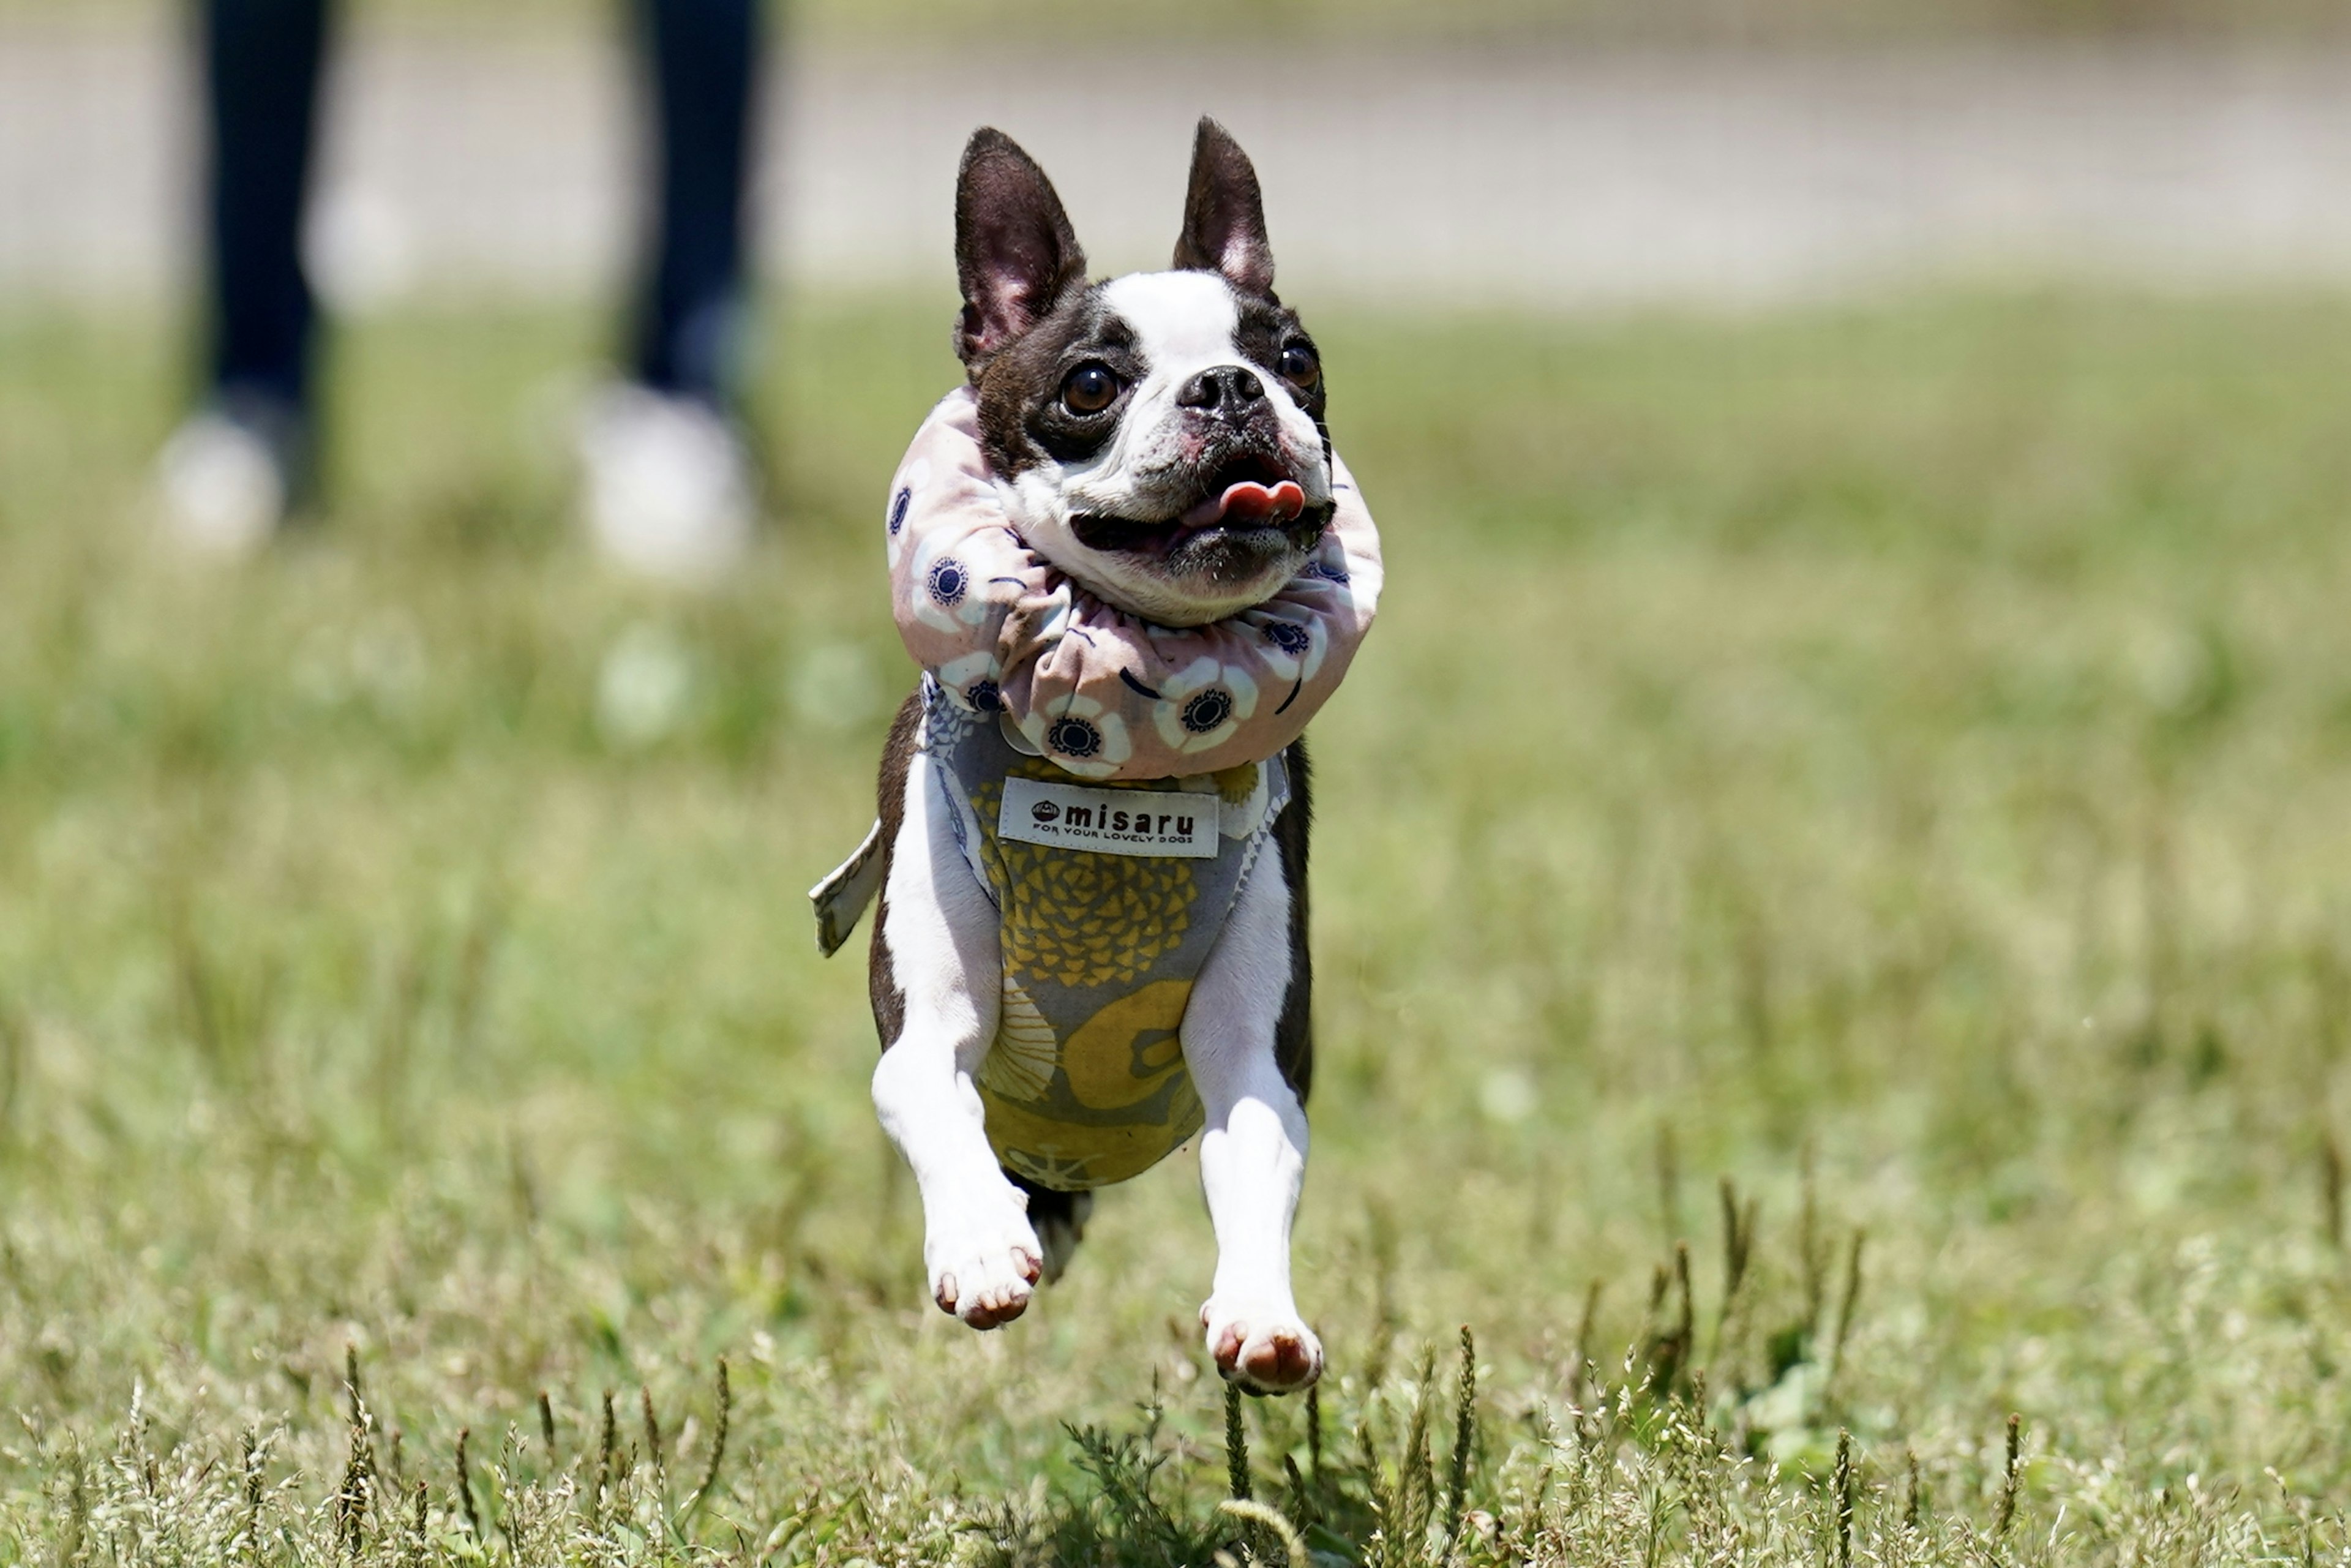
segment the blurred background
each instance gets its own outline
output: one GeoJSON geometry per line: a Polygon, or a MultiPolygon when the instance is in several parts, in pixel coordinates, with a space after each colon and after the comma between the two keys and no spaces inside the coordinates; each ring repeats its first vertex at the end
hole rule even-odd
{"type": "MultiPolygon", "coordinates": [[[[955,152],[974,124],[1009,127],[1062,182],[1103,265],[1155,261],[1186,152],[1179,130],[1204,110],[1224,116],[1258,154],[1278,199],[1284,274],[1322,297],[1447,298],[1561,310],[1656,299],[1750,304],[1917,278],[2095,273],[2167,282],[2340,273],[2351,261],[2351,121],[2342,8],[2321,0],[1832,0],[1409,4],[1405,0],[1119,5],[813,1],[788,19],[758,172],[760,258],[770,277],[808,285],[934,282],[942,275],[955,152]]],[[[584,293],[616,281],[628,256],[632,111],[616,15],[585,0],[379,0],[345,5],[350,34],[330,103],[311,248],[326,294],[342,308],[380,308],[415,295],[584,293]]],[[[184,280],[195,147],[187,17],[178,6],[130,0],[8,0],[0,8],[0,287],[93,298],[152,296],[184,280]]]]}
{"type": "MultiPolygon", "coordinates": [[[[693,592],[613,570],[585,542],[579,470],[624,345],[646,214],[644,99],[617,2],[349,0],[302,248],[326,312],[318,481],[298,523],[232,562],[167,548],[157,460],[204,392],[194,8],[147,0],[0,0],[0,1404],[29,1415],[0,1453],[0,1559],[78,1562],[49,1542],[243,1515],[241,1433],[260,1431],[289,1555],[353,1560],[328,1499],[353,1459],[347,1369],[421,1474],[444,1475],[469,1428],[492,1511],[596,1531],[566,1500],[605,1391],[650,1390],[679,1477],[708,1457],[716,1358],[735,1369],[729,1490],[676,1538],[826,1561],[925,1562],[1023,1514],[1081,1534],[1104,1518],[1064,1428],[1165,1399],[1163,1497],[1213,1518],[1223,1425],[1193,1320],[1213,1266],[1188,1155],[1104,1197],[1074,1271],[1008,1333],[970,1336],[926,1303],[914,1197],[869,1108],[872,1035],[856,961],[820,962],[801,893],[860,841],[887,717],[914,677],[885,612],[882,488],[919,418],[955,382],[950,195],[964,138],[992,121],[1038,155],[1102,273],[1165,264],[1197,115],[1228,123],[1261,172],[1282,287],[1324,349],[1334,433],[1380,518],[1391,572],[1378,632],[1317,726],[1318,1082],[1299,1293],[1330,1345],[1333,1482],[1315,1505],[1349,1542],[1427,1389],[1416,1347],[1476,1326],[1490,1405],[1476,1505],[1507,1511],[1549,1408],[1604,1401],[1619,1524],[1683,1482],[1649,1403],[1700,1396],[1727,1442],[1819,1477],[1851,1432],[1865,1529],[1892,1528],[1907,1451],[1939,1520],[1897,1560],[1983,1563],[1995,1519],[2056,1561],[2248,1563],[2310,1553],[2315,1501],[2351,1494],[2351,1287],[2343,1254],[2351,1061],[2351,14],[2336,0],[819,0],[771,14],[748,232],[753,296],[725,410],[753,469],[757,531],[693,592]],[[81,1468],[120,1437],[193,1456],[147,1467],[81,1468]]],[[[1724,1506],[1816,1563],[1807,1492],[1761,1484],[1724,1506]]],[[[1271,1496],[1303,1416],[1270,1402],[1249,1415],[1271,1496]]],[[[1664,1560],[1597,1522],[1583,1561],[1664,1560]]],[[[431,1528],[456,1540],[465,1508],[436,1479],[431,1528]]],[[[1105,1545],[1066,1561],[1204,1561],[1105,1545]]]]}

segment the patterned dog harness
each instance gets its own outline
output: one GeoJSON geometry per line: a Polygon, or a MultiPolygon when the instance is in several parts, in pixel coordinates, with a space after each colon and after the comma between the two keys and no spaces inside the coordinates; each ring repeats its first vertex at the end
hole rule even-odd
{"type": "Polygon", "coordinates": [[[1186,1068],[1179,1032],[1192,990],[1290,794],[1286,768],[1279,758],[1179,779],[1101,786],[1073,784],[1060,768],[1009,744],[999,723],[968,714],[927,686],[922,748],[930,758],[958,846],[999,911],[1003,975],[998,1034],[977,1078],[990,1142],[1003,1165],[1049,1189],[1079,1190],[1125,1180],[1154,1165],[1200,1130],[1203,1111],[1186,1068]],[[1092,830],[1109,848],[1092,851],[1037,839],[1092,830]],[[1206,854],[1145,852],[1173,842],[1206,854]],[[1098,813],[1099,826],[1069,820],[1098,813]]]}
{"type": "MultiPolygon", "coordinates": [[[[958,848],[999,915],[1002,974],[998,1031],[977,1080],[990,1143],[1004,1166],[1043,1186],[1069,1192],[1123,1181],[1158,1162],[1200,1130],[1203,1113],[1182,1056],[1180,1030],[1194,986],[1290,797],[1288,770],[1280,757],[1207,774],[1149,782],[1081,782],[1023,747],[1011,726],[946,701],[936,681],[925,674],[918,743],[958,848]]],[[[879,880],[879,829],[857,854],[812,892],[826,952],[841,946],[879,880]]]]}
{"type": "MultiPolygon", "coordinates": [[[[1180,1030],[1193,988],[1291,793],[1281,753],[1337,685],[1374,614],[1382,576],[1377,536],[1351,477],[1334,460],[1335,520],[1299,577],[1268,603],[1207,628],[1156,628],[1092,598],[1026,548],[985,465],[971,392],[960,388],[932,412],[893,480],[884,524],[899,632],[925,673],[919,740],[958,847],[999,915],[1003,977],[998,1034],[977,1076],[989,1141],[1004,1166],[1046,1188],[1078,1191],[1134,1177],[1196,1134],[1204,1114],[1183,1059],[1180,1030]]],[[[881,886],[884,849],[878,822],[856,854],[811,890],[821,952],[838,951],[881,886]]]]}

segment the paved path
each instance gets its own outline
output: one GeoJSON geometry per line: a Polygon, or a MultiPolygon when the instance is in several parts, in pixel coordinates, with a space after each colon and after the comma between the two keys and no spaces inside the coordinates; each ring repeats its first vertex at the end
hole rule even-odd
{"type": "MultiPolygon", "coordinates": [[[[2108,52],[1775,57],[1538,54],[1234,61],[1207,55],[1034,63],[834,53],[790,63],[763,183],[767,250],[789,277],[947,286],[948,196],[956,151],[972,125],[996,122],[1024,141],[1055,175],[1099,267],[1155,265],[1173,240],[1191,120],[1205,109],[1224,117],[1259,159],[1286,278],[1319,292],[1585,304],[1657,299],[1737,303],[1869,287],[1917,276],[2063,271],[2190,281],[2276,276],[2351,278],[2351,55],[2215,57],[2108,52]]],[[[624,65],[598,38],[462,40],[373,36],[358,38],[345,57],[318,244],[335,291],[356,306],[420,288],[579,289],[609,284],[626,256],[631,124],[624,65]]],[[[20,22],[0,31],[0,288],[123,297],[170,286],[188,210],[189,111],[173,33],[37,31],[20,22]]]]}

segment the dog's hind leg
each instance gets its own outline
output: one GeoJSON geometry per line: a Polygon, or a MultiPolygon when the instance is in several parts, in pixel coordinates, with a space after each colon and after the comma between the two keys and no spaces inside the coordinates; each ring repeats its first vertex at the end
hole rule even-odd
{"type": "Polygon", "coordinates": [[[1007,1177],[1028,1197],[1028,1217],[1043,1249],[1043,1277],[1049,1284],[1061,1279],[1081,1240],[1093,1207],[1093,1195],[1089,1191],[1067,1192],[1040,1186],[1008,1169],[1007,1177]]]}
{"type": "Polygon", "coordinates": [[[1198,1162],[1218,1250],[1213,1291],[1201,1313],[1209,1352],[1223,1376],[1262,1393],[1289,1393],[1314,1383],[1324,1364],[1321,1343],[1298,1314],[1291,1290],[1290,1259],[1291,1224],[1304,1174],[1309,1133],[1301,1103],[1278,1061],[1277,1037],[1290,986],[1303,962],[1292,950],[1291,891],[1280,860],[1267,855],[1256,866],[1192,994],[1181,1030],[1184,1055],[1206,1112],[1198,1162]]]}
{"type": "Polygon", "coordinates": [[[873,957],[876,1009],[887,1043],[872,1084],[879,1119],[914,1174],[925,1212],[925,1256],[934,1300],[974,1328],[993,1328],[1019,1315],[1029,1303],[1046,1258],[1026,1213],[1026,1198],[1005,1176],[989,1145],[975,1079],[997,1034],[1000,974],[998,915],[952,837],[946,806],[927,757],[904,757],[903,771],[884,764],[884,831],[895,823],[873,957]]]}

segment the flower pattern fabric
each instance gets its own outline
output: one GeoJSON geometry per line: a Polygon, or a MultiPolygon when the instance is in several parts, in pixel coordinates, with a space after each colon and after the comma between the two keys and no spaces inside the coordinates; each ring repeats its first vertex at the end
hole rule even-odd
{"type": "MultiPolygon", "coordinates": [[[[998,912],[1003,969],[998,1032],[976,1080],[992,1148],[1004,1166],[1049,1188],[1077,1190],[1131,1178],[1186,1142],[1201,1127],[1201,1108],[1181,1053],[1181,1025],[1192,989],[1291,797],[1282,758],[1173,779],[1173,789],[1218,799],[1217,854],[1204,860],[1095,852],[1005,838],[999,829],[1005,779],[1051,778],[1055,766],[1016,748],[1000,723],[983,722],[960,708],[939,682],[925,680],[919,747],[927,758],[960,852],[998,912]]],[[[1114,781],[1107,786],[1145,800],[1172,781],[1114,781]]]]}
{"type": "Polygon", "coordinates": [[[1029,747],[1069,773],[1092,780],[1162,779],[1261,761],[1290,745],[1336,688],[1374,619],[1383,579],[1377,532],[1345,464],[1333,457],[1334,520],[1300,575],[1268,602],[1207,627],[1164,628],[1121,611],[1088,592],[1029,548],[1012,522],[980,448],[976,398],[967,386],[948,394],[925,420],[893,479],[883,514],[895,619],[909,653],[937,680],[948,702],[973,712],[1006,715],[1029,747]]]}
{"type": "MultiPolygon", "coordinates": [[[[977,1082],[991,1145],[1004,1165],[1044,1186],[1073,1191],[1129,1178],[1196,1134],[1204,1114],[1182,1055],[1180,1030],[1194,984],[1290,797],[1284,751],[1338,685],[1374,618],[1382,579],[1378,538],[1350,473],[1333,457],[1334,519],[1305,567],[1272,601],[1208,627],[1163,628],[1102,602],[1027,547],[1012,522],[980,449],[976,401],[967,387],[948,395],[925,423],[893,481],[883,516],[895,618],[906,647],[925,671],[920,737],[955,842],[999,914],[1004,967],[998,1033],[977,1082]],[[1005,779],[1074,775],[1100,786],[1217,796],[1218,851],[1207,860],[1103,854],[1004,839],[997,830],[1005,779]]],[[[857,855],[812,890],[822,951],[835,951],[879,887],[879,826],[857,855]]]]}

